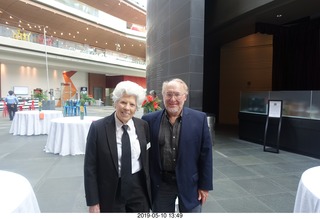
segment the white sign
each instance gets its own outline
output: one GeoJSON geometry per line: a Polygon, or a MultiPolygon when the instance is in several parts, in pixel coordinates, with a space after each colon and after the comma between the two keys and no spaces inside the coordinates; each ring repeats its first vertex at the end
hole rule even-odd
{"type": "Polygon", "coordinates": [[[269,100],[269,113],[268,115],[269,117],[280,118],[282,114],[282,101],[280,100],[269,100]]]}

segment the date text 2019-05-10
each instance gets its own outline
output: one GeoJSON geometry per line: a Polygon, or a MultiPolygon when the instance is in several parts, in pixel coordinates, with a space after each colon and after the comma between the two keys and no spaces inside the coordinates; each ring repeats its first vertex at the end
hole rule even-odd
{"type": "Polygon", "coordinates": [[[137,216],[137,218],[143,219],[144,218],[183,218],[183,213],[138,213],[137,216]]]}

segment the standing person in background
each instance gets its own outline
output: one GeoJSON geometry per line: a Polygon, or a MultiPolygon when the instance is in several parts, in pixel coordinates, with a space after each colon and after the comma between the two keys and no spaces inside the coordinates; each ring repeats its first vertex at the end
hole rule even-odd
{"type": "Polygon", "coordinates": [[[8,93],[9,95],[5,98],[5,102],[6,102],[9,115],[10,121],[12,121],[15,115],[15,113],[17,110],[17,106],[19,102],[16,96],[15,96],[13,91],[11,89],[8,93]]]}
{"type": "Polygon", "coordinates": [[[84,164],[84,179],[86,200],[90,213],[107,212],[150,212],[151,206],[151,194],[150,185],[148,152],[149,146],[149,131],[148,124],[144,121],[133,116],[144,100],[146,93],[145,89],[133,82],[127,81],[122,81],[115,87],[112,98],[114,102],[115,112],[109,116],[93,122],[88,132],[84,164]],[[127,162],[122,159],[126,156],[128,157],[127,162]],[[128,145],[129,151],[123,148],[128,145]],[[129,139],[123,140],[128,135],[129,139]]]}
{"type": "Polygon", "coordinates": [[[188,93],[188,88],[184,81],[180,79],[175,79],[164,82],[162,88],[163,101],[165,109],[151,113],[146,114],[141,118],[149,123],[151,141],[150,158],[150,173],[153,205],[152,208],[153,212],[175,212],[175,201],[178,196],[179,202],[179,212],[193,212],[198,213],[202,211],[202,205],[206,202],[209,191],[213,189],[213,172],[212,143],[206,116],[205,113],[188,108],[184,106],[188,93]]]}

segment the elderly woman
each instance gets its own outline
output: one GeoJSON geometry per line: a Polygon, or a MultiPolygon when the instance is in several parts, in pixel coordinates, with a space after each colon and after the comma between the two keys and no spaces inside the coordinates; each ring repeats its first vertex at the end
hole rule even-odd
{"type": "Polygon", "coordinates": [[[84,178],[86,201],[89,208],[89,212],[95,213],[102,212],[149,212],[151,207],[150,180],[149,176],[148,157],[149,130],[146,122],[133,116],[141,105],[146,95],[145,89],[133,82],[128,81],[124,81],[117,84],[112,97],[114,102],[115,112],[108,116],[92,123],[87,137],[86,150],[84,164],[84,178]]]}

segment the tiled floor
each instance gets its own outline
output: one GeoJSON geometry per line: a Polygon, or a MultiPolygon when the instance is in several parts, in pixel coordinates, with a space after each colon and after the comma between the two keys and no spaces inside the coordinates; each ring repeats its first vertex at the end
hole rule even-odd
{"type": "MultiPolygon", "coordinates": [[[[278,154],[263,151],[262,145],[255,144],[237,139],[237,127],[221,127],[217,126],[215,134],[215,142],[213,155],[214,159],[214,190],[210,192],[209,198],[202,211],[209,213],[249,213],[253,212],[260,213],[285,212],[290,214],[293,210],[295,195],[301,174],[308,168],[320,165],[320,160],[313,158],[283,151],[278,154]]],[[[32,185],[38,200],[41,212],[46,213],[80,213],[87,212],[85,201],[83,183],[83,155],[71,156],[60,156],[43,152],[46,141],[47,135],[33,136],[13,136],[9,131],[11,123],[8,118],[0,117],[0,169],[18,173],[26,177],[32,185]]],[[[88,114],[94,116],[106,116],[113,112],[113,107],[89,107],[88,114]]],[[[142,116],[139,111],[137,117],[142,116]]]]}

